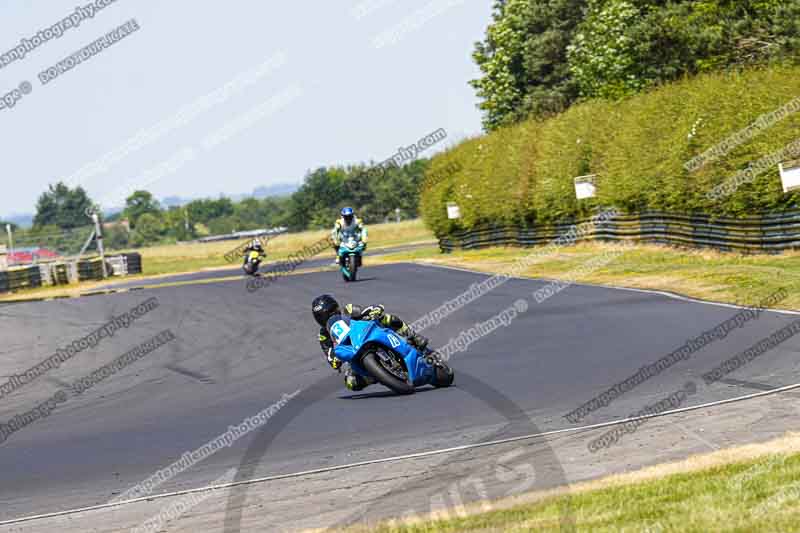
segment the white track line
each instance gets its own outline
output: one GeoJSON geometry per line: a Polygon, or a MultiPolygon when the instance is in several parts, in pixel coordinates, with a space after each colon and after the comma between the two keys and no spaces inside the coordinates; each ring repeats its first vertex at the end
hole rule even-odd
{"type": "Polygon", "coordinates": [[[485,442],[464,445],[379,459],[370,460],[285,474],[276,475],[259,478],[149,496],[75,509],[17,518],[0,522],[0,526],[94,511],[142,502],[151,501],[202,492],[213,491],[254,484],[259,484],[279,480],[301,477],[378,464],[415,459],[493,446],[551,436],[597,429],[635,421],[672,415],[768,396],[800,388],[800,383],[760,392],[729,399],[716,401],[652,414],[583,426],[555,430],[485,442]]]}
{"type": "MultiPolygon", "coordinates": [[[[627,291],[661,295],[669,298],[687,302],[737,309],[748,309],[748,307],[739,305],[698,299],[673,293],[666,291],[598,284],[575,282],[570,282],[571,285],[627,291]]],[[[419,265],[483,275],[490,276],[500,274],[480,271],[462,267],[457,267],[448,265],[434,264],[421,262],[412,264],[419,265]]],[[[542,281],[546,282],[561,281],[554,278],[544,278],[509,276],[509,279],[528,281],[542,281]]],[[[765,311],[796,316],[800,316],[800,312],[789,310],[783,310],[767,308],[765,311]]]]}

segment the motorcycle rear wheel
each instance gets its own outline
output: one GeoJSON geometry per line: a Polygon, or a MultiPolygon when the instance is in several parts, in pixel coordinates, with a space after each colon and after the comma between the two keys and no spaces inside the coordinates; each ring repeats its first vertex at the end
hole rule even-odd
{"type": "Polygon", "coordinates": [[[407,395],[415,393],[415,387],[406,380],[401,379],[385,367],[381,360],[375,352],[369,352],[363,357],[362,364],[367,371],[379,382],[397,394],[407,395]]]}
{"type": "Polygon", "coordinates": [[[259,269],[259,265],[257,263],[249,262],[244,264],[243,268],[246,274],[253,276],[257,273],[259,269]]]}
{"type": "Polygon", "coordinates": [[[435,371],[436,381],[433,385],[437,388],[444,388],[449,387],[453,384],[454,380],[454,373],[452,369],[445,365],[435,367],[435,371]]]}

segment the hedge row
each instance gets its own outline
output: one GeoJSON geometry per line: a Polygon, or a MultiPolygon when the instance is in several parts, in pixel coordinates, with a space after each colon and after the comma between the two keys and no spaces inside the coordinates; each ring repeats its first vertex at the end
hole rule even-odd
{"type": "Polygon", "coordinates": [[[575,105],[561,115],[542,121],[532,120],[466,141],[434,158],[427,173],[447,176],[439,179],[420,198],[420,210],[427,223],[439,236],[485,224],[515,224],[523,227],[585,217],[599,205],[614,206],[627,214],[651,210],[735,217],[785,211],[800,206],[798,193],[783,194],[776,166],[724,198],[712,199],[706,193],[761,158],[781,149],[800,137],[800,112],[792,113],[719,158],[690,172],[684,164],[757,120],[763,114],[770,113],[800,97],[800,67],[778,67],[766,69],[710,74],[680,81],[618,102],[594,100],[575,105]],[[597,198],[578,202],[574,194],[574,176],[598,174],[597,198]],[[460,206],[461,220],[447,220],[446,203],[455,202],[460,206]],[[445,169],[459,168],[457,172],[443,173],[445,169]]]}

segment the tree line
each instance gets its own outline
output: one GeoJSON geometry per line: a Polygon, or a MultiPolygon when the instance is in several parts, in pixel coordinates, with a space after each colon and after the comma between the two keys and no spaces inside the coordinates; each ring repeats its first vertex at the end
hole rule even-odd
{"type": "MultiPolygon", "coordinates": [[[[382,222],[394,217],[398,209],[402,219],[417,217],[419,190],[428,161],[418,160],[405,165],[386,168],[379,173],[372,172],[372,166],[364,164],[345,166],[321,167],[308,173],[299,189],[290,195],[262,198],[247,198],[237,202],[223,196],[215,199],[197,199],[180,206],[164,206],[147,190],[137,190],[126,199],[123,211],[106,216],[99,212],[102,223],[127,220],[128,224],[106,224],[105,245],[111,249],[132,248],[191,240],[202,236],[225,234],[232,232],[286,226],[291,231],[332,227],[341,208],[346,205],[353,207],[359,217],[370,223],[382,222]]],[[[32,229],[14,228],[18,245],[39,245],[75,254],[89,235],[93,223],[89,214],[97,209],[88,193],[80,186],[72,188],[61,182],[51,185],[39,196],[32,229]]]]}
{"type": "Polygon", "coordinates": [[[796,0],[676,0],[669,2],[650,0],[495,0],[492,20],[482,41],[477,42],[473,56],[483,75],[471,82],[477,93],[484,116],[484,127],[488,131],[520,122],[529,117],[543,118],[560,113],[579,100],[591,98],[620,99],[670,81],[707,72],[781,63],[797,63],[800,35],[796,22],[800,17],[800,2],[796,0]]]}

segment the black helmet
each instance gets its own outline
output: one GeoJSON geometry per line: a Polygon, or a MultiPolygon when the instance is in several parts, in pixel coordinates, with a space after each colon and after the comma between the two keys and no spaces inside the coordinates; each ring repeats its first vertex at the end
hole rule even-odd
{"type": "Polygon", "coordinates": [[[316,297],[312,304],[312,311],[315,319],[320,326],[325,327],[330,317],[340,312],[340,308],[338,302],[331,296],[326,294],[316,297]]]}

